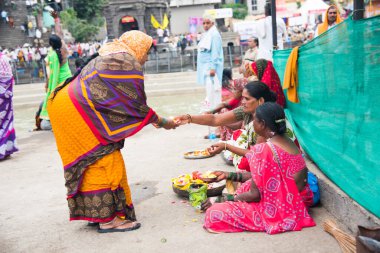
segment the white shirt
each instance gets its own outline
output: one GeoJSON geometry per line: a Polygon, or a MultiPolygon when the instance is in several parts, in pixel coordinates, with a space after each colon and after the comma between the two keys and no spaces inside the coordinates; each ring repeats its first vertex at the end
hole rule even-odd
{"type": "MultiPolygon", "coordinates": [[[[267,17],[259,21],[256,28],[259,41],[259,45],[260,47],[258,59],[263,58],[268,60],[272,60],[273,45],[272,28],[272,18],[271,16],[267,16],[267,17]]],[[[277,18],[277,41],[278,47],[279,49],[283,49],[283,36],[285,36],[285,40],[288,36],[287,35],[286,27],[285,23],[282,18],[277,18]]]]}

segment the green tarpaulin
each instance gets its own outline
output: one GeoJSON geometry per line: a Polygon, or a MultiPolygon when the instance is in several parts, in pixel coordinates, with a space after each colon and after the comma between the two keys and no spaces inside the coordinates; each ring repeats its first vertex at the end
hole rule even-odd
{"type": "MultiPolygon", "coordinates": [[[[287,116],[294,128],[296,135],[305,151],[325,174],[346,193],[358,203],[380,218],[380,15],[369,19],[354,21],[350,18],[308,43],[300,47],[298,60],[299,82],[298,92],[300,103],[296,104],[287,101],[287,116]]],[[[274,63],[280,77],[283,78],[286,63],[291,50],[283,50],[274,52],[274,63]]]]}

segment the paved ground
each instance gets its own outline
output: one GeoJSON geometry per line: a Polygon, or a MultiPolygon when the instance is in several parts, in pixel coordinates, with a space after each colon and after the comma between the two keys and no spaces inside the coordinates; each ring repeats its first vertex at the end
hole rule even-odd
{"type": "MultiPolygon", "coordinates": [[[[322,229],[321,225],[329,215],[323,207],[313,208],[311,213],[318,225],[301,231],[270,236],[262,233],[210,234],[202,229],[203,215],[196,212],[173,193],[170,181],[172,177],[195,170],[228,169],[220,157],[201,160],[186,160],[181,157],[183,153],[190,150],[207,147],[211,142],[202,138],[207,131],[207,127],[191,125],[187,125],[171,131],[159,130],[149,126],[136,135],[126,141],[125,147],[122,151],[127,168],[127,172],[138,219],[143,224],[140,229],[132,232],[108,234],[98,234],[95,229],[87,227],[85,222],[69,222],[62,167],[52,132],[28,132],[33,126],[34,105],[21,105],[22,98],[16,112],[16,125],[20,151],[10,159],[0,163],[0,252],[173,252],[274,252],[340,252],[339,246],[333,238],[322,229]]],[[[187,112],[194,113],[199,112],[199,103],[204,96],[201,92],[182,94],[184,95],[158,96],[149,98],[150,105],[165,117],[187,112]]]]}

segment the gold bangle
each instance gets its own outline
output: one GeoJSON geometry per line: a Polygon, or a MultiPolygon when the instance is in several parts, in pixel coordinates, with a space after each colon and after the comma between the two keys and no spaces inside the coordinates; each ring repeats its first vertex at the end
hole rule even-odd
{"type": "Polygon", "coordinates": [[[225,147],[224,149],[226,152],[227,148],[226,150],[227,146],[227,143],[225,141],[225,147]]]}

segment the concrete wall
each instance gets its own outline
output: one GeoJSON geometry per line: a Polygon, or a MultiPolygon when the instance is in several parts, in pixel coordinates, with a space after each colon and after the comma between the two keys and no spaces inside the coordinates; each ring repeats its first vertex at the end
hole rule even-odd
{"type": "Polygon", "coordinates": [[[175,7],[171,7],[171,25],[170,23],[171,29],[171,33],[174,34],[184,33],[189,32],[189,25],[188,23],[189,17],[202,17],[206,9],[214,9],[214,5],[197,5],[193,6],[189,6],[175,7]]]}

